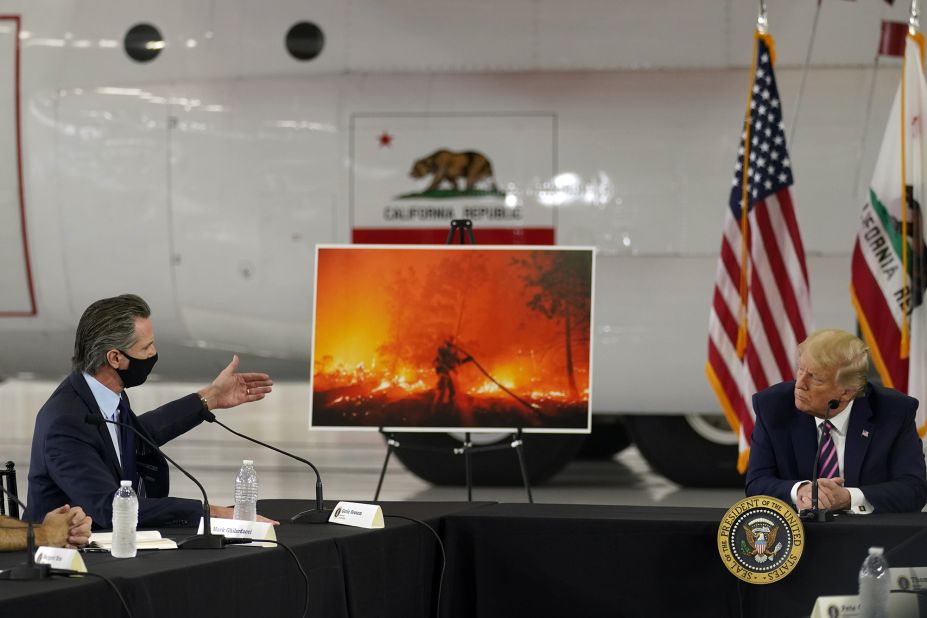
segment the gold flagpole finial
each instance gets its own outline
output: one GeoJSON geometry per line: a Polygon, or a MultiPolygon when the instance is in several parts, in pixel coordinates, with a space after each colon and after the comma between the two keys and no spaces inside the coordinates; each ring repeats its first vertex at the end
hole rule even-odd
{"type": "Polygon", "coordinates": [[[917,4],[917,0],[912,0],[911,4],[909,22],[909,33],[913,36],[919,32],[919,12],[917,4]]]}
{"type": "Polygon", "coordinates": [[[767,9],[765,0],[759,0],[759,13],[757,19],[757,24],[756,28],[759,33],[764,35],[768,33],[768,24],[767,9]]]}

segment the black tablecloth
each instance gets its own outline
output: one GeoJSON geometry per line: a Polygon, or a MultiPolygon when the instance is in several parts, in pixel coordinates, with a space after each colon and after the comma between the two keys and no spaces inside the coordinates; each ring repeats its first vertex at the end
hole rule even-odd
{"type": "MultiPolygon", "coordinates": [[[[293,548],[310,580],[310,614],[313,618],[384,616],[400,618],[434,616],[439,560],[436,542],[429,531],[412,522],[388,517],[385,530],[367,530],[329,524],[287,524],[289,516],[311,507],[305,500],[259,501],[258,511],[284,523],[276,529],[277,539],[293,548]]],[[[109,554],[91,553],[83,554],[89,570],[112,579],[138,618],[233,616],[266,617],[302,616],[306,586],[291,556],[282,549],[232,546],[222,550],[141,551],[135,559],[113,559],[109,554]]],[[[117,598],[105,583],[93,578],[55,578],[49,581],[31,582],[0,581],[0,614],[3,618],[45,616],[104,618],[125,615],[117,598]]],[[[438,526],[442,516],[479,507],[486,503],[380,503],[386,515],[404,515],[438,526]]],[[[25,552],[0,554],[0,570],[24,563],[25,552]]],[[[162,531],[165,536],[179,539],[192,533],[191,529],[162,531]]]]}
{"type": "MultiPolygon", "coordinates": [[[[536,616],[544,617],[699,616],[806,616],[819,595],[856,594],[858,569],[870,545],[884,546],[891,566],[927,566],[927,514],[850,516],[825,524],[806,524],[806,547],[797,568],[783,580],[766,586],[742,583],[726,570],[717,551],[716,534],[724,509],[566,505],[465,503],[381,503],[388,520],[386,530],[368,530],[325,524],[288,524],[277,527],[278,539],[292,547],[310,578],[310,614],[313,618],[434,617],[440,560],[432,534],[417,523],[388,517],[400,515],[427,522],[444,538],[448,557],[441,618],[536,616]]],[[[222,550],[147,551],[128,561],[105,554],[84,554],[89,570],[112,578],[139,618],[202,616],[282,617],[302,615],[305,585],[291,557],[282,550],[233,546],[222,550]]],[[[0,614],[3,618],[62,615],[70,617],[110,618],[123,612],[113,592],[99,579],[56,579],[40,582],[0,582],[0,614]]],[[[259,512],[286,523],[290,516],[312,506],[305,500],[260,501],[259,512]]],[[[25,562],[24,552],[0,554],[0,570],[25,562]]],[[[179,539],[191,531],[174,531],[167,535],[179,539]]]]}
{"type": "Polygon", "coordinates": [[[927,514],[873,515],[805,525],[807,544],[798,567],[785,579],[770,585],[743,584],[726,570],[718,553],[716,537],[724,509],[566,505],[497,504],[445,517],[444,526],[450,568],[441,611],[444,617],[579,616],[587,617],[656,616],[808,616],[818,595],[856,594],[858,569],[870,545],[885,546],[891,566],[927,566],[927,514]]]}

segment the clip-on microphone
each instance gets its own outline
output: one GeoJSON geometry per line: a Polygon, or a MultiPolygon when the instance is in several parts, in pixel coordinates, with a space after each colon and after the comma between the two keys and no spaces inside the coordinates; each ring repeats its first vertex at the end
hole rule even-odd
{"type": "Polygon", "coordinates": [[[304,511],[293,516],[290,521],[301,523],[326,523],[333,511],[324,509],[323,492],[321,477],[317,468],[309,461],[293,454],[238,432],[219,421],[215,415],[204,407],[200,414],[206,422],[217,424],[235,435],[284,455],[308,465],[314,471],[316,478],[316,487],[315,508],[304,511]]]}
{"type": "MultiPolygon", "coordinates": [[[[34,526],[32,522],[27,520],[27,549],[27,564],[0,571],[0,580],[26,580],[47,579],[52,573],[50,565],[44,564],[36,564],[35,559],[35,543],[34,526]]],[[[19,504],[24,513],[26,509],[26,505],[14,494],[1,486],[0,490],[19,504]]]]}
{"type": "Polygon", "coordinates": [[[175,461],[168,456],[155,444],[132,425],[106,419],[91,413],[85,417],[85,422],[92,425],[101,426],[105,423],[127,428],[149,445],[190,479],[200,490],[203,496],[203,534],[198,534],[187,538],[177,543],[179,549],[221,549],[230,544],[237,544],[250,541],[250,539],[228,539],[223,535],[216,535],[211,532],[210,507],[205,490],[198,480],[175,461]]]}
{"type": "MultiPolygon", "coordinates": [[[[818,470],[819,460],[823,446],[825,434],[822,430],[814,462],[812,481],[812,485],[811,508],[803,510],[799,513],[799,517],[805,521],[825,522],[833,520],[833,513],[826,509],[819,509],[818,504],[818,470]]],[[[828,422],[830,412],[838,407],[840,402],[836,399],[831,399],[828,403],[828,407],[825,412],[824,422],[828,422]]]]}

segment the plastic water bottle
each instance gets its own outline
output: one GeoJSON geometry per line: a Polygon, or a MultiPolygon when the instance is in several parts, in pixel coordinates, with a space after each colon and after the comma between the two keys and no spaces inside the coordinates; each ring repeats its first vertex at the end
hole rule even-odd
{"type": "Polygon", "coordinates": [[[130,480],[122,480],[119,488],[115,494],[112,505],[112,523],[113,531],[111,555],[117,558],[130,558],[135,557],[137,552],[136,531],[138,519],[138,501],[130,480]]]}
{"type": "Polygon", "coordinates": [[[252,460],[243,460],[241,468],[237,476],[235,484],[235,496],[234,519],[239,520],[252,521],[256,521],[256,505],[258,497],[258,481],[252,460]]]}
{"type": "Polygon", "coordinates": [[[868,555],[862,564],[859,575],[860,617],[865,618],[889,618],[890,579],[889,566],[883,555],[883,547],[870,547],[868,555]]]}

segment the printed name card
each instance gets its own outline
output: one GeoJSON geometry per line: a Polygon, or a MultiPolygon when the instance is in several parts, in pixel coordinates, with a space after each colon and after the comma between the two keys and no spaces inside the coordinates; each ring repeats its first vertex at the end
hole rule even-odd
{"type": "MultiPolygon", "coordinates": [[[[858,618],[864,615],[860,606],[859,596],[852,595],[850,596],[827,596],[819,597],[816,601],[810,618],[858,618]]],[[[889,616],[919,616],[917,594],[903,594],[895,593],[889,595],[889,616]]]]}
{"type": "Polygon", "coordinates": [[[384,521],[381,508],[377,505],[372,505],[342,501],[338,503],[329,519],[330,523],[352,526],[370,529],[378,529],[384,527],[384,521]]]}
{"type": "Polygon", "coordinates": [[[39,564],[46,564],[54,568],[70,570],[76,571],[82,573],[87,573],[87,568],[82,557],[76,549],[57,548],[44,546],[40,546],[36,551],[35,558],[35,562],[39,564]]]}
{"type": "MultiPolygon", "coordinates": [[[[245,545],[265,547],[273,547],[277,544],[263,541],[276,541],[275,527],[271,523],[218,518],[210,518],[211,526],[211,533],[219,535],[223,535],[228,538],[249,538],[254,541],[245,545]]],[[[202,535],[204,525],[201,517],[197,533],[202,535]]]]}
{"type": "Polygon", "coordinates": [[[856,618],[861,616],[858,596],[823,596],[817,598],[810,618],[830,618],[837,615],[841,618],[856,618]]]}
{"type": "Polygon", "coordinates": [[[905,568],[890,568],[889,572],[891,579],[891,589],[919,591],[927,589],[927,567],[907,567],[905,568]]]}

